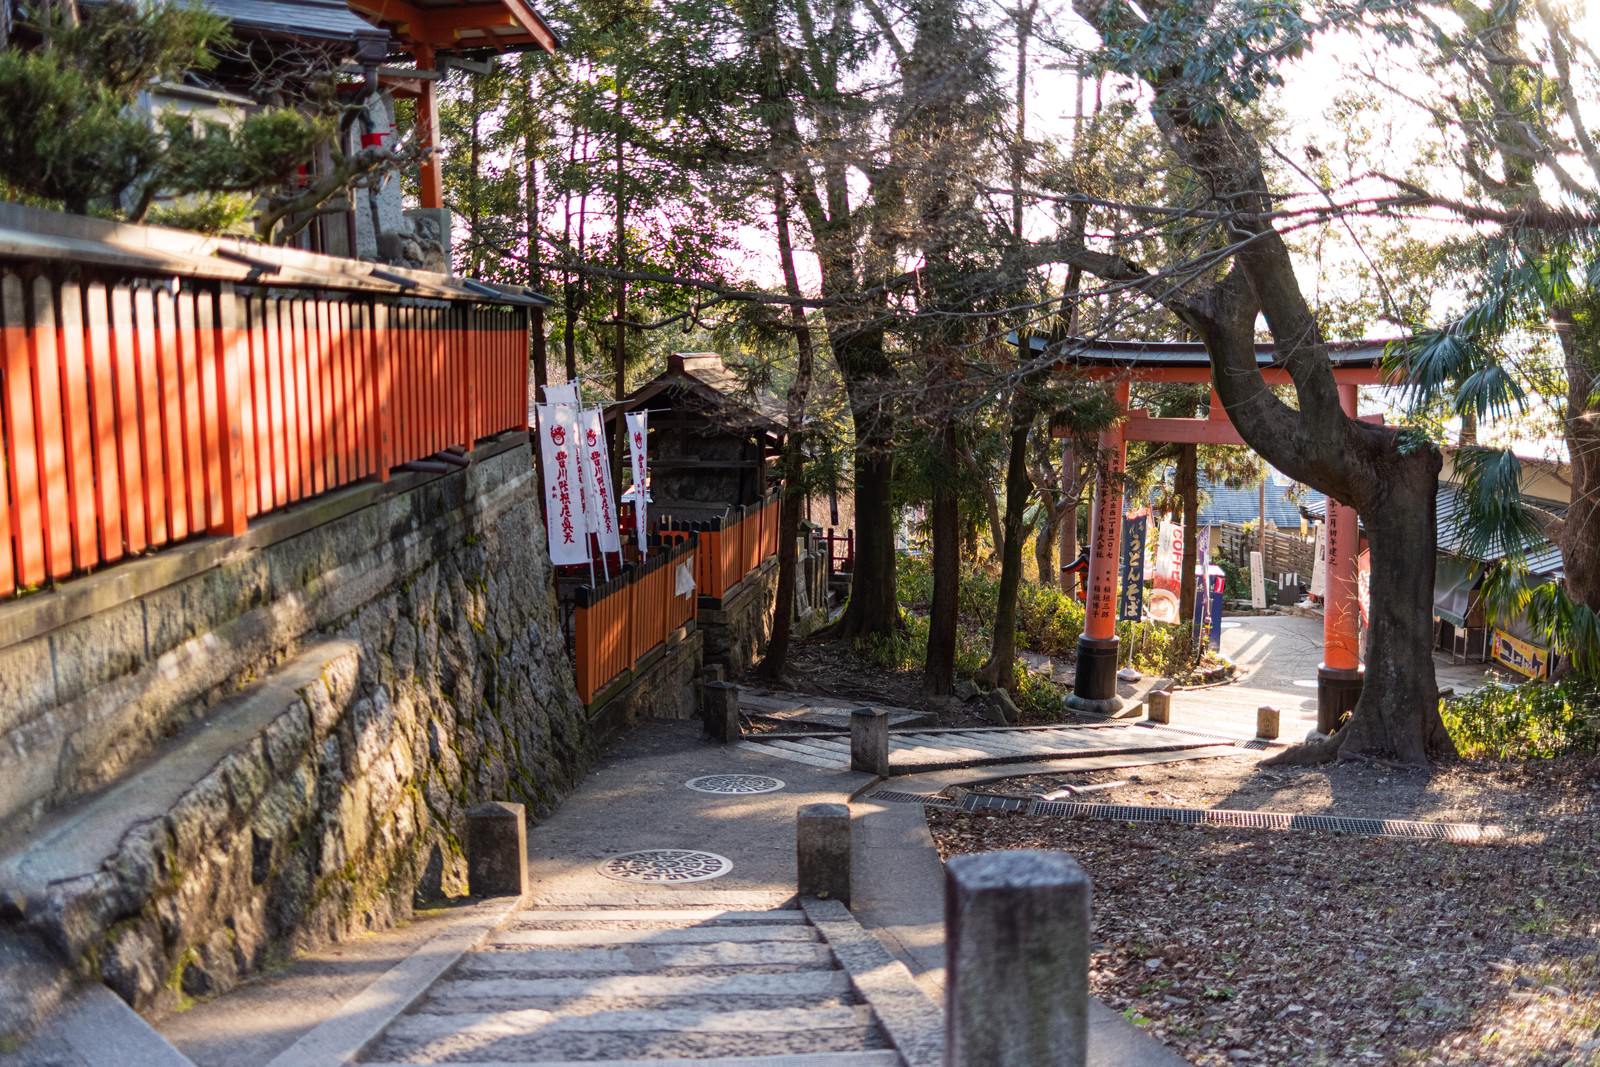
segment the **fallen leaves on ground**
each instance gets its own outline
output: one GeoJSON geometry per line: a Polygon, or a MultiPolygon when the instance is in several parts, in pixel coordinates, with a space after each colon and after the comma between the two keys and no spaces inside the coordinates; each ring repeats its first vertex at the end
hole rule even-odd
{"type": "MultiPolygon", "coordinates": [[[[1285,773],[1305,792],[1334,798],[1316,810],[1339,811],[1338,797],[1364,785],[1360,806],[1369,812],[1413,819],[1418,807],[1507,818],[1522,831],[1505,842],[1475,845],[1324,834],[1082,821],[1058,818],[929,810],[929,821],[942,855],[1012,848],[1061,848],[1079,859],[1094,879],[1092,988],[1104,1001],[1196,1064],[1600,1065],[1600,826],[1593,762],[1519,768],[1462,766],[1443,771],[1429,804],[1428,778],[1411,780],[1411,772],[1369,766],[1283,772],[1234,768],[1233,776],[1285,773]],[[1373,812],[1387,792],[1412,810],[1373,812]]],[[[1222,760],[1109,772],[1104,777],[1159,776],[1158,790],[1188,804],[1223,787],[1222,760]],[[1200,787],[1182,786],[1183,769],[1202,768],[1200,787]]],[[[1116,790],[1114,803],[1160,803],[1116,790]]],[[[1281,799],[1295,793],[1268,779],[1281,799]]],[[[1261,802],[1262,810],[1294,810],[1261,802]]]]}

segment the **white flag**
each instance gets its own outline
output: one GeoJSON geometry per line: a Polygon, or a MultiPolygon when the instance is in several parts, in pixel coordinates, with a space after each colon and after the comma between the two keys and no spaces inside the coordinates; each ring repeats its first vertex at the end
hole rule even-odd
{"type": "Polygon", "coordinates": [[[682,597],[690,595],[694,592],[696,585],[694,575],[694,558],[691,554],[677,568],[675,574],[675,596],[682,597]]]}
{"type": "Polygon", "coordinates": [[[586,471],[585,488],[592,501],[591,512],[601,551],[607,553],[620,553],[621,546],[613,493],[601,409],[596,408],[581,412],[580,423],[583,439],[583,460],[586,471]]]}
{"type": "Polygon", "coordinates": [[[587,527],[581,502],[575,502],[572,496],[575,486],[581,486],[582,478],[575,408],[565,405],[537,405],[538,428],[541,445],[541,470],[546,493],[545,511],[549,549],[552,562],[558,565],[581,564],[589,562],[587,527]]]}
{"type": "Polygon", "coordinates": [[[545,402],[551,405],[561,404],[576,407],[580,407],[580,401],[576,384],[557,384],[544,386],[545,402]]]}
{"type": "Polygon", "coordinates": [[[625,416],[629,439],[637,543],[641,554],[645,553],[648,543],[647,498],[647,411],[629,412],[625,416]]]}

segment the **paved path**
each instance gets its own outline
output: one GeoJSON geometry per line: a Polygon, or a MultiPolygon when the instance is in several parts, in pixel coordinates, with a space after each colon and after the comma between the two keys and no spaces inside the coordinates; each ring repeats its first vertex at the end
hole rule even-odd
{"type": "MultiPolygon", "coordinates": [[[[942,868],[925,828],[909,837],[863,823],[855,836],[855,896],[873,918],[864,924],[839,902],[795,899],[795,809],[806,802],[845,802],[875,782],[867,775],[780,758],[768,751],[710,743],[692,723],[654,723],[631,730],[550,818],[528,832],[532,889],[526,900],[475,905],[357,994],[324,1002],[293,996],[300,964],[162,1024],[165,1034],[200,1067],[306,1067],[347,1063],[575,1064],[735,1067],[935,1067],[943,1056],[940,987],[927,964],[942,957],[942,868]],[[276,996],[240,996],[259,984],[277,988],[276,996]],[[768,788],[768,792],[701,792],[718,788],[768,788]]],[[[1095,1067],[1181,1064],[1154,1041],[1096,1005],[1090,1045],[1095,1067]]],[[[862,814],[894,807],[893,817],[921,819],[917,806],[869,804],[862,814]]]]}
{"type": "MultiPolygon", "coordinates": [[[[1278,708],[1281,715],[1280,738],[1295,743],[1316,728],[1317,672],[1323,649],[1321,619],[1297,615],[1227,616],[1223,623],[1221,652],[1237,665],[1238,673],[1233,683],[1174,694],[1172,724],[1231,733],[1254,729],[1256,710],[1263,705],[1278,708]]],[[[1435,655],[1435,668],[1439,685],[1463,693],[1484,684],[1484,667],[1479,664],[1452,664],[1447,656],[1435,655]]]]}

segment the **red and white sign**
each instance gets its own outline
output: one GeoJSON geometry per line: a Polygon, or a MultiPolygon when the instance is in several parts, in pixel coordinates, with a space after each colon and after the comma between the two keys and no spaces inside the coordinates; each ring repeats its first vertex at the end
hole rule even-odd
{"type": "Polygon", "coordinates": [[[645,550],[648,542],[647,504],[648,499],[647,480],[647,412],[628,412],[625,417],[629,443],[637,543],[642,554],[645,550]]]}
{"type": "Polygon", "coordinates": [[[1152,577],[1157,586],[1177,591],[1181,584],[1183,553],[1184,527],[1180,524],[1165,520],[1160,523],[1154,545],[1155,554],[1152,577]]]}
{"type": "Polygon", "coordinates": [[[545,488],[545,514],[550,555],[553,563],[559,565],[582,564],[589,562],[588,531],[581,500],[574,497],[583,480],[577,441],[578,433],[576,408],[563,404],[537,406],[537,418],[541,449],[541,471],[545,488]]]}
{"type": "Polygon", "coordinates": [[[600,550],[606,553],[621,553],[621,544],[611,483],[610,467],[601,411],[596,408],[581,412],[579,425],[582,435],[581,447],[584,470],[587,476],[584,480],[586,493],[592,501],[590,512],[594,532],[598,535],[600,550]]]}

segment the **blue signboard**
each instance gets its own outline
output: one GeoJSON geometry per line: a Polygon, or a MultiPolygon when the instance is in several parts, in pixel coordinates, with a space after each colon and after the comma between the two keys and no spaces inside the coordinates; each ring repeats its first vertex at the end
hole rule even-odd
{"type": "Polygon", "coordinates": [[[1118,621],[1138,621],[1142,616],[1144,601],[1144,578],[1148,521],[1146,515],[1125,520],[1123,526],[1119,578],[1118,621]]]}

